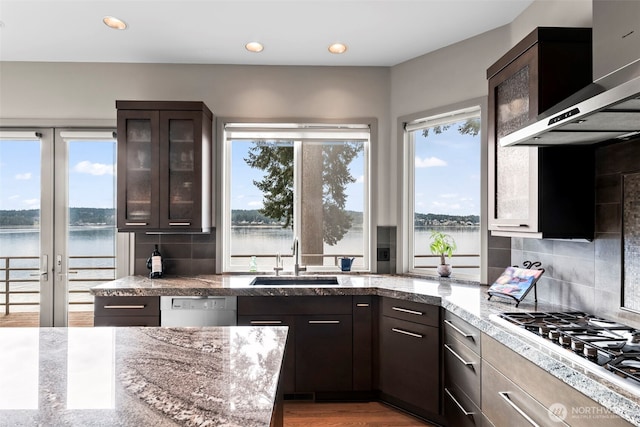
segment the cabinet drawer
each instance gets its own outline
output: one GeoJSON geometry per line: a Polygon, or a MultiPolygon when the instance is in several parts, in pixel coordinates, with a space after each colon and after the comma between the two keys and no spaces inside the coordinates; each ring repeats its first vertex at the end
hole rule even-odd
{"type": "Polygon", "coordinates": [[[445,310],[444,313],[443,327],[446,337],[451,337],[461,342],[477,354],[481,354],[481,346],[480,331],[476,328],[452,313],[445,310]]]}
{"type": "Polygon", "coordinates": [[[483,389],[482,406],[484,412],[494,425],[499,426],[546,426],[550,427],[567,426],[563,421],[554,416],[542,405],[489,364],[483,361],[482,374],[483,389]]]}
{"type": "Polygon", "coordinates": [[[481,357],[460,342],[450,337],[446,337],[443,348],[445,367],[445,384],[449,385],[454,384],[458,386],[476,405],[480,405],[481,385],[480,379],[481,375],[481,357]]]}
{"type": "Polygon", "coordinates": [[[109,317],[118,316],[151,316],[160,317],[159,297],[155,296],[148,296],[132,297],[128,296],[106,297],[102,297],[96,296],[94,311],[96,317],[101,317],[105,316],[109,317]]]}
{"type": "Polygon", "coordinates": [[[266,297],[253,296],[249,297],[238,297],[237,302],[238,315],[269,315],[273,314],[288,315],[334,314],[352,314],[352,298],[349,296],[311,296],[289,297],[266,297]]]}
{"type": "Polygon", "coordinates": [[[439,307],[433,306],[427,304],[384,297],[382,301],[382,314],[386,316],[430,326],[439,327],[439,307]]]}
{"type": "Polygon", "coordinates": [[[123,326],[133,326],[131,327],[140,326],[155,327],[160,326],[160,316],[128,316],[120,315],[118,316],[98,316],[94,317],[94,326],[98,327],[101,326],[110,326],[114,327],[123,326]]]}
{"type": "MultiPolygon", "coordinates": [[[[510,380],[517,384],[527,393],[543,405],[548,408],[555,404],[562,404],[568,411],[566,422],[575,427],[588,427],[593,425],[593,418],[583,417],[579,412],[580,408],[588,408],[596,413],[607,413],[606,423],[607,427],[631,426],[631,424],[609,412],[596,402],[550,374],[502,344],[482,333],[482,345],[483,369],[482,375],[483,387],[483,411],[485,408],[484,404],[486,379],[484,360],[496,367],[505,367],[503,374],[508,376],[510,380]],[[576,415],[571,411],[578,411],[576,415]]],[[[500,425],[496,421],[492,419],[495,425],[500,425]]]]}
{"type": "Polygon", "coordinates": [[[462,427],[482,426],[482,414],[478,406],[471,401],[467,395],[463,393],[454,385],[450,386],[445,386],[444,391],[444,414],[449,426],[462,427]]]}

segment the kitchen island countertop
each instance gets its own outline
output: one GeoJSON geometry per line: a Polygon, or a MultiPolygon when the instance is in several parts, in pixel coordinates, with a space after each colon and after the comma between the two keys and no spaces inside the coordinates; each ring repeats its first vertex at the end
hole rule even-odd
{"type": "Polygon", "coordinates": [[[287,327],[255,328],[251,327],[162,328],[0,328],[0,426],[42,425],[87,426],[164,426],[187,425],[225,426],[269,426],[276,407],[277,387],[287,334],[287,327]]]}
{"type": "MultiPolygon", "coordinates": [[[[555,306],[541,302],[534,302],[533,292],[524,299],[517,309],[511,301],[495,297],[487,301],[487,287],[455,280],[424,277],[364,274],[336,274],[338,285],[318,285],[252,286],[253,275],[206,275],[190,277],[170,277],[152,280],[142,276],[130,276],[105,283],[91,289],[92,294],[99,296],[190,296],[198,295],[257,296],[370,295],[395,298],[440,306],[458,316],[559,379],[635,425],[640,425],[640,387],[625,387],[577,364],[557,351],[548,348],[508,329],[491,319],[500,312],[567,311],[567,307],[555,306]]],[[[629,319],[618,319],[614,316],[613,320],[629,323],[629,319]]]]}

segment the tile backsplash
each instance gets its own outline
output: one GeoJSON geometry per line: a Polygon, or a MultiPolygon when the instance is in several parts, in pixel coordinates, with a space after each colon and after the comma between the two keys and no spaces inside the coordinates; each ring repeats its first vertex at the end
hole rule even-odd
{"type": "Polygon", "coordinates": [[[216,248],[216,240],[215,229],[211,233],[203,234],[155,234],[135,233],[135,256],[134,275],[147,275],[149,271],[145,263],[157,244],[165,262],[165,273],[170,274],[188,275],[209,274],[215,274],[216,248]]]}
{"type": "Polygon", "coordinates": [[[511,264],[520,266],[523,260],[541,261],[546,271],[538,283],[538,300],[564,305],[574,309],[588,311],[602,316],[613,315],[628,319],[633,323],[640,324],[640,314],[629,312],[621,309],[623,257],[622,244],[623,237],[622,216],[623,205],[622,194],[623,178],[625,174],[640,172],[640,139],[599,147],[596,151],[596,170],[595,237],[593,242],[561,240],[543,240],[520,238],[511,238],[511,264]]]}

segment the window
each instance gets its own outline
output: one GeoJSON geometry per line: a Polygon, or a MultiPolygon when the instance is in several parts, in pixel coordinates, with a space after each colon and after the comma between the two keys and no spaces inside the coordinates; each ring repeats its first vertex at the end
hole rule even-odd
{"type": "Polygon", "coordinates": [[[223,271],[248,271],[273,272],[279,260],[284,271],[292,271],[296,261],[292,251],[294,238],[298,238],[299,256],[298,263],[309,271],[336,270],[341,257],[354,258],[353,270],[369,271],[369,237],[368,178],[369,124],[348,125],[227,123],[224,129],[224,171],[222,219],[223,229],[223,271]]]}
{"type": "Polygon", "coordinates": [[[408,226],[408,255],[409,271],[434,273],[441,259],[430,251],[431,236],[432,232],[442,232],[451,236],[457,247],[452,257],[446,260],[452,265],[455,277],[480,280],[481,234],[480,230],[481,194],[481,161],[480,107],[475,107],[434,115],[407,123],[405,127],[405,140],[407,144],[409,193],[407,222],[408,226]]]}

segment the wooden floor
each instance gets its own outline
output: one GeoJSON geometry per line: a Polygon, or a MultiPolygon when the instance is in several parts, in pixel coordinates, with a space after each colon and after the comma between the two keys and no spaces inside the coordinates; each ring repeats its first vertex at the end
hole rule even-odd
{"type": "Polygon", "coordinates": [[[381,427],[419,427],[432,425],[378,402],[333,403],[292,402],[287,401],[284,405],[284,427],[341,427],[358,426],[381,427]]]}
{"type": "MultiPolygon", "coordinates": [[[[0,327],[37,327],[40,325],[39,317],[39,313],[35,312],[16,312],[8,315],[0,314],[0,327]]],[[[79,326],[93,326],[93,312],[69,312],[68,321],[68,326],[76,327],[79,326]]]]}

